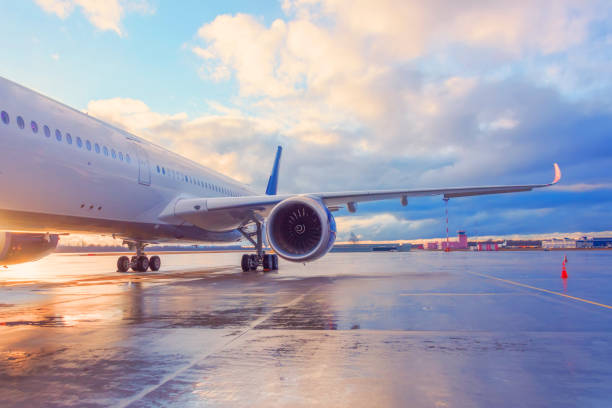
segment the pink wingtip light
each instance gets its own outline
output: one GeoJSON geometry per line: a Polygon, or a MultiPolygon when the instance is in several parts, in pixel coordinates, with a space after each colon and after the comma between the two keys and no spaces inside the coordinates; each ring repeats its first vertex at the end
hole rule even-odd
{"type": "Polygon", "coordinates": [[[555,176],[553,181],[552,181],[551,185],[553,185],[557,183],[561,180],[562,174],[560,168],[557,163],[554,163],[555,176]]]}

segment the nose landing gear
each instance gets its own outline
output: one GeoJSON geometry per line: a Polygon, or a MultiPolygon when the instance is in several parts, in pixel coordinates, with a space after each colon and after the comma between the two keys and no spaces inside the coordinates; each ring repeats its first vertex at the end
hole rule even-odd
{"type": "Polygon", "coordinates": [[[117,272],[127,272],[130,268],[136,272],[145,272],[149,269],[152,271],[158,271],[161,266],[161,260],[159,256],[153,256],[149,258],[144,254],[145,243],[123,242],[128,245],[129,250],[136,250],[136,255],[131,257],[131,259],[126,256],[119,257],[117,261],[117,272]]]}

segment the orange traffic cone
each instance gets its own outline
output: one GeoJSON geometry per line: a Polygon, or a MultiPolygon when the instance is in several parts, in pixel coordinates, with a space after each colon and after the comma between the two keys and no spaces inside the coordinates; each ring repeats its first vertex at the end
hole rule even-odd
{"type": "Polygon", "coordinates": [[[563,279],[567,279],[568,278],[567,269],[566,271],[565,259],[562,264],[561,278],[563,279]]]}

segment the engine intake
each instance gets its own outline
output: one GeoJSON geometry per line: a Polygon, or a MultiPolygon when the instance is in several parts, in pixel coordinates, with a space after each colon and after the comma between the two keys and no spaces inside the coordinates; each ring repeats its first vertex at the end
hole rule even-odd
{"type": "Polygon", "coordinates": [[[291,261],[298,262],[313,261],[323,256],[331,249],[336,237],[336,227],[334,218],[326,206],[318,199],[307,196],[295,196],[287,199],[277,204],[269,214],[266,230],[269,244],[280,257],[291,261]]]}
{"type": "Polygon", "coordinates": [[[6,232],[0,231],[0,265],[16,264],[33,261],[40,259],[54,251],[57,246],[59,239],[59,235],[54,235],[35,233],[24,233],[6,232]]]}

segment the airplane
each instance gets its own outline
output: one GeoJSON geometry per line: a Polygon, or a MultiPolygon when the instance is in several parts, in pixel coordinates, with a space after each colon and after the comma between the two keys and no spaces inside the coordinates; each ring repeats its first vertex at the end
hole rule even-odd
{"type": "Polygon", "coordinates": [[[332,212],[346,206],[351,213],[356,211],[357,203],[380,200],[397,199],[406,207],[409,197],[442,195],[444,199],[478,195],[523,192],[556,184],[561,178],[560,167],[554,163],[555,179],[547,184],[422,189],[416,190],[402,189],[278,194],[277,189],[282,148],[278,148],[265,193],[253,191],[250,187],[126,131],[6,79],[0,77],[0,237],[0,266],[38,260],[54,251],[61,235],[70,233],[107,234],[119,239],[135,253],[133,257],[120,256],[117,261],[117,272],[126,272],[131,268],[134,272],[158,271],[161,266],[160,256],[146,256],[145,247],[150,244],[174,242],[235,242],[245,239],[254,245],[254,253],[242,254],[241,265],[243,271],[278,270],[278,256],[288,261],[306,263],[322,257],[330,250],[336,239],[336,225],[332,212]],[[264,228],[268,243],[274,253],[264,252],[264,228]]]}

